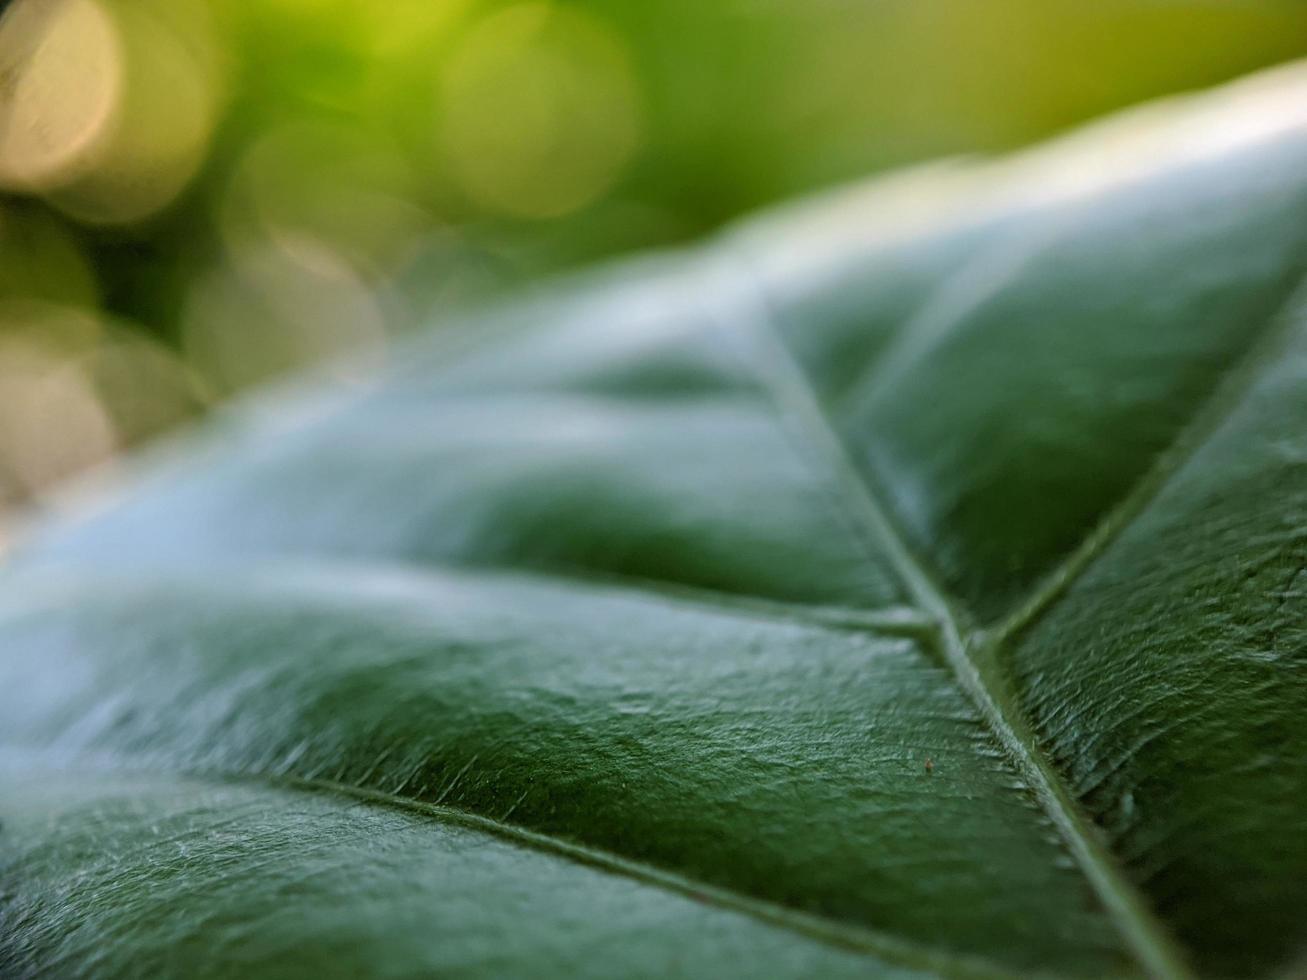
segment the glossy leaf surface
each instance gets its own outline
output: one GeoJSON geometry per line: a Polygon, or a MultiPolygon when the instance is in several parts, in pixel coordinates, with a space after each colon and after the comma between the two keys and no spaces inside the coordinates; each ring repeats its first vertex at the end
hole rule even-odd
{"type": "Polygon", "coordinates": [[[1307,551],[1307,75],[1293,69],[1106,124],[1013,161],[923,172],[757,219],[692,252],[630,263],[528,296],[469,323],[469,343],[418,342],[378,384],[349,396],[295,396],[237,410],[150,465],[99,513],[40,528],[5,568],[0,615],[0,973],[22,975],[462,975],[1267,975],[1292,969],[1307,948],[1307,551]]]}

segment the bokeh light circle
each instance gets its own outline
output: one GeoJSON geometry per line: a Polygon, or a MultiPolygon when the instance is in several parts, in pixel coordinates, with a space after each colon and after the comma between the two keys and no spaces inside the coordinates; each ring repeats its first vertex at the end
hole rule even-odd
{"type": "Polygon", "coordinates": [[[452,168],[466,193],[487,210],[517,217],[552,218],[580,209],[607,192],[634,154],[640,139],[640,110],[635,77],[626,48],[616,34],[579,9],[542,2],[526,2],[492,14],[473,27],[453,55],[442,76],[443,138],[452,168]]]}

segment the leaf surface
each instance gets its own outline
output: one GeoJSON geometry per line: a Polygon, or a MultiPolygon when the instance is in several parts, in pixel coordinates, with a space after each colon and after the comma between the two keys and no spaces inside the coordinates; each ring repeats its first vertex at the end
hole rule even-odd
{"type": "Polygon", "coordinates": [[[1307,947],[1307,632],[1303,625],[1307,435],[1307,76],[1294,67],[1211,94],[1132,114],[1007,162],[938,168],[761,217],[694,251],[624,263],[473,318],[461,350],[438,338],[408,347],[385,380],[351,396],[286,396],[235,410],[152,463],[99,513],[42,527],[7,565],[0,611],[0,969],[18,975],[935,975],[1265,975],[1292,968],[1307,947]]]}

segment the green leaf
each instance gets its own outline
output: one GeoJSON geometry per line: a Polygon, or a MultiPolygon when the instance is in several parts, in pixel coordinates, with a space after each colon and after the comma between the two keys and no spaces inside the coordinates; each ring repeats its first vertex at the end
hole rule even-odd
{"type": "Polygon", "coordinates": [[[0,600],[0,973],[8,975],[358,976],[1266,975],[1301,967],[1307,929],[1307,292],[1307,74],[1295,67],[1209,95],[1135,113],[1008,162],[936,168],[778,212],[689,251],[598,271],[471,319],[457,344],[435,338],[405,349],[385,381],[349,396],[285,395],[232,411],[156,461],[98,514],[41,527],[7,565],[0,600]]]}

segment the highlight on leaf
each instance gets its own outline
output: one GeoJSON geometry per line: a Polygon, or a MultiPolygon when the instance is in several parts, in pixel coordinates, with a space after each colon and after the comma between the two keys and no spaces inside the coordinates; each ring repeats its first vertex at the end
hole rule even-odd
{"type": "MultiPolygon", "coordinates": [[[[18,528],[0,578],[0,974],[20,976],[502,976],[1281,977],[1301,968],[1307,943],[1307,690],[1301,544],[1307,493],[1307,67],[1296,65],[1112,119],[1005,160],[937,166],[763,213],[698,243],[560,278],[460,314],[461,327],[397,337],[401,295],[371,290],[423,220],[396,144],[368,149],[328,126],[309,139],[348,161],[378,215],[352,249],[341,243],[359,208],[268,193],[289,170],[332,187],[286,128],[241,155],[222,226],[232,248],[180,292],[182,356],[130,343],[121,323],[77,306],[95,283],[45,284],[6,304],[0,373],[0,433],[25,487],[168,417],[112,413],[137,388],[170,391],[178,412],[296,365],[320,365],[298,383],[218,407],[187,434],[123,464],[113,492],[18,528]],[[55,414],[72,440],[33,440],[34,419],[55,414]],[[272,361],[247,363],[248,334],[263,333],[272,361]]],[[[450,63],[448,137],[485,153],[502,121],[530,130],[499,165],[458,177],[484,206],[539,220],[596,201],[634,154],[639,98],[616,82],[630,68],[601,21],[557,4],[531,3],[483,14],[450,63]],[[561,182],[546,165],[609,139],[561,182]]],[[[59,228],[34,222],[27,232],[74,271],[59,228]]],[[[89,0],[59,15],[96,23],[89,0]]]]}

